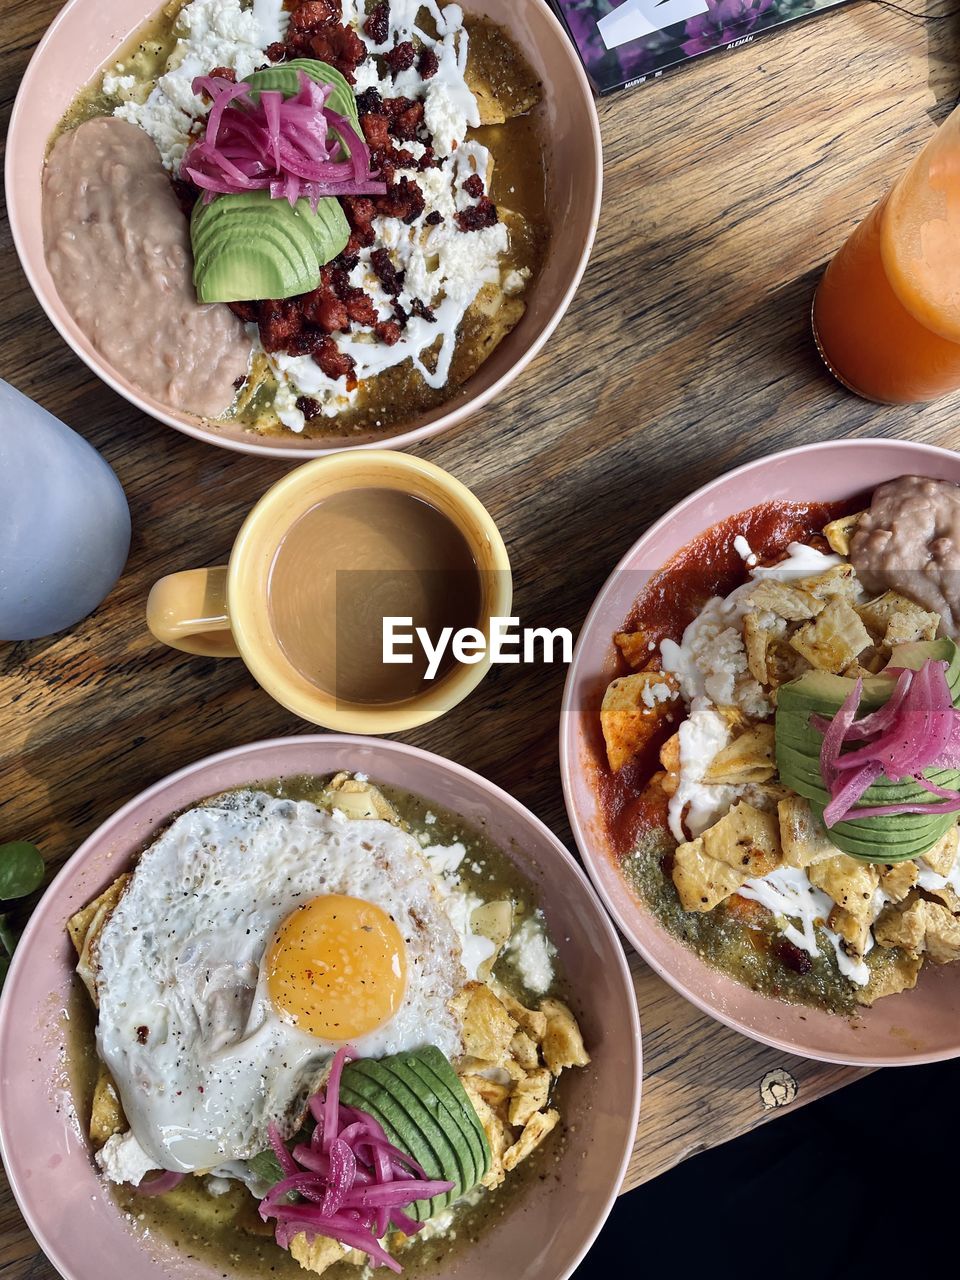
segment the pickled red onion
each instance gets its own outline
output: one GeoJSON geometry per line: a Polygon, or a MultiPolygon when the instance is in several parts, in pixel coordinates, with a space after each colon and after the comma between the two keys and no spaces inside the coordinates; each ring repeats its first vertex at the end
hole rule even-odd
{"type": "Polygon", "coordinates": [[[300,70],[298,94],[288,98],[277,90],[261,90],[255,103],[249,85],[214,76],[196,77],[192,86],[195,94],[205,93],[213,100],[203,135],[191,144],[182,160],[180,176],[203,190],[205,203],[218,195],[268,189],[272,198],[288,200],[291,205],[306,196],[315,210],[320,199],[330,196],[385,194],[387,185],[372,171],[370,150],[350,120],[326,106],[333,87],[319,84],[300,70]]]}
{"type": "Polygon", "coordinates": [[[309,1106],[316,1125],[308,1143],[300,1143],[289,1153],[275,1125],[269,1126],[270,1141],[285,1176],[271,1188],[259,1205],[262,1219],[276,1219],[275,1237],[284,1249],[302,1232],[310,1242],[318,1236],[329,1237],[367,1254],[372,1263],[400,1272],[402,1266],[378,1243],[391,1223],[410,1236],[422,1227],[400,1211],[407,1206],[452,1190],[453,1182],[429,1180],[421,1166],[404,1152],[390,1144],[380,1124],[365,1112],[341,1104],[339,1097],[340,1078],[346,1061],[358,1055],[347,1045],[336,1053],[325,1088],[310,1098],[309,1106]],[[291,1192],[303,1199],[290,1202],[291,1192]]]}
{"type": "Polygon", "coordinates": [[[864,683],[859,678],[833,719],[813,715],[809,723],[824,734],[820,755],[820,771],[831,798],[824,811],[824,824],[829,828],[841,821],[910,813],[943,814],[960,811],[960,792],[941,788],[924,775],[927,770],[960,768],[960,711],[954,705],[944,662],[928,659],[917,671],[899,670],[896,687],[887,703],[876,712],[856,720],[864,683]],[[895,782],[913,780],[934,796],[942,798],[940,803],[911,801],[881,806],[855,807],[869,787],[882,775],[895,782]],[[841,748],[856,741],[866,744],[843,753],[841,748]]]}

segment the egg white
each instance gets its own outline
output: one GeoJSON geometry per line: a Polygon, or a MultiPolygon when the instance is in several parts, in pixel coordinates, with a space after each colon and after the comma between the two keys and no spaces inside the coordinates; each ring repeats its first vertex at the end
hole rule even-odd
{"type": "Polygon", "coordinates": [[[155,1167],[192,1173],[250,1157],[266,1147],[270,1121],[290,1134],[338,1045],[307,1035],[279,1016],[269,998],[262,963],[267,944],[280,923],[300,905],[326,893],[346,894],[377,905],[393,918],[406,942],[408,978],[401,1006],[388,1024],[354,1043],[362,1055],[376,1057],[433,1043],[451,1058],[462,1052],[461,1029],[449,1003],[466,980],[459,938],[417,840],[385,821],[352,819],[256,791],[221,796],[180,816],[143,854],[119,903],[99,937],[97,1049],[112,1074],[137,1143],[155,1167]]]}

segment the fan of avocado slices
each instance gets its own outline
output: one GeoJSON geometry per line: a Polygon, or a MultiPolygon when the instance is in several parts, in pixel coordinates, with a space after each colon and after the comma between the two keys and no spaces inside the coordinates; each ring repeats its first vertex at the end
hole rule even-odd
{"type": "MultiPolygon", "coordinates": [[[[191,216],[191,237],[194,260],[194,283],[200,303],[230,302],[287,298],[313,290],[319,282],[321,268],[344,250],[351,231],[340,202],[332,197],[321,199],[314,211],[308,198],[299,199],[293,207],[286,199],[274,199],[266,189],[237,194],[220,195],[208,202],[198,199],[191,216]]],[[[359,127],[357,105],[352,89],[341,73],[324,61],[296,59],[278,66],[266,68],[247,77],[254,103],[262,90],[279,90],[288,98],[298,93],[300,71],[319,83],[332,86],[329,107],[359,127]]]]}
{"type": "MultiPolygon", "coordinates": [[[[821,820],[831,797],[821,772],[820,758],[823,736],[810,722],[815,715],[833,719],[854,687],[854,679],[813,670],[778,689],[775,729],[777,766],[782,783],[809,801],[814,814],[821,820]]],[[[917,858],[935,846],[957,819],[957,813],[912,813],[894,812],[866,818],[842,820],[828,829],[829,839],[843,852],[863,862],[890,864],[917,858]]],[[[899,645],[893,651],[889,667],[918,671],[929,659],[947,663],[946,678],[955,706],[960,706],[960,650],[950,638],[899,645]]],[[[912,778],[897,780],[881,776],[866,790],[859,803],[865,807],[898,807],[906,804],[935,805],[937,798],[912,778]]],[[[882,672],[864,680],[859,716],[876,710],[888,700],[895,686],[895,678],[882,672]]],[[[960,788],[960,770],[949,768],[926,769],[924,776],[936,786],[954,791],[960,788]]]]}
{"type": "MultiPolygon", "coordinates": [[[[479,1117],[450,1062],[438,1048],[429,1046],[414,1051],[400,1053],[379,1059],[358,1059],[345,1064],[338,1093],[343,1103],[370,1116],[380,1124],[392,1144],[416,1160],[430,1180],[453,1183],[451,1190],[428,1200],[417,1201],[403,1211],[416,1221],[424,1222],[477,1186],[492,1166],[490,1146],[479,1117]]],[[[250,1170],[266,1185],[273,1185],[284,1176],[274,1152],[268,1149],[249,1161],[250,1170]]]]}

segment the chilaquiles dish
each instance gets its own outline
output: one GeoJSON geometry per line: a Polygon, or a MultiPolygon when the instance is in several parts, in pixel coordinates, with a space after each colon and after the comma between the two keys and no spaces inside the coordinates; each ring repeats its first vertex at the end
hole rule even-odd
{"type": "Polygon", "coordinates": [[[845,507],[802,503],[765,503],[710,528],[650,578],[616,641],[623,670],[607,687],[599,714],[606,755],[599,781],[603,813],[623,873],[660,922],[708,962],[762,993],[844,1014],[915,985],[924,965],[944,965],[960,958],[960,860],[957,855],[960,806],[960,672],[960,488],[943,481],[906,476],[845,507]]]}
{"type": "Polygon", "coordinates": [[[77,1111],[87,1115],[96,1164],[135,1228],[164,1237],[226,1273],[263,1277],[327,1271],[353,1276],[364,1265],[416,1270],[443,1255],[456,1238],[469,1243],[531,1174],[543,1178],[563,1156],[564,1073],[591,1061],[557,971],[557,953],[529,884],[489,838],[411,795],[343,773],[330,778],[295,778],[224,793],[184,811],[152,839],[131,868],[69,922],[81,983],[71,1053],[84,1070],[77,1111]]]}
{"type": "Polygon", "coordinates": [[[258,432],[389,434],[418,413],[448,402],[520,320],[546,244],[545,177],[537,109],[542,90],[522,51],[497,25],[431,0],[170,0],[73,105],[52,140],[43,175],[43,228],[46,259],[62,300],[81,330],[118,373],[166,407],[212,420],[230,418],[258,432]]]}

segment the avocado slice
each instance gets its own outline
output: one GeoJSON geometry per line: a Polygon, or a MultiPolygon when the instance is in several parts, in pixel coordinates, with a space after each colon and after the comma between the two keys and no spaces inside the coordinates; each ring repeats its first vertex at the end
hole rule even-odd
{"type": "MultiPolygon", "coordinates": [[[[391,1142],[418,1162],[430,1179],[457,1182],[459,1174],[451,1153],[448,1164],[444,1165],[441,1156],[429,1141],[423,1131],[397,1099],[378,1082],[359,1069],[359,1064],[354,1062],[345,1067],[341,1083],[340,1096],[347,1105],[365,1111],[380,1123],[391,1142]]],[[[425,1221],[448,1205],[456,1192],[456,1185],[453,1190],[430,1199],[419,1200],[404,1209],[406,1214],[418,1221],[425,1221]]]]}
{"type": "Polygon", "coordinates": [[[902,668],[917,670],[929,659],[944,661],[948,664],[946,673],[948,685],[955,690],[960,684],[960,649],[954,641],[948,638],[941,638],[933,641],[920,641],[905,643],[894,647],[890,661],[888,665],[893,668],[902,668]]]}
{"type": "Polygon", "coordinates": [[[473,1129],[447,1105],[444,1095],[445,1086],[440,1083],[426,1080],[417,1068],[417,1060],[415,1054],[401,1054],[381,1059],[380,1066],[394,1075],[413,1093],[441,1129],[455,1153],[461,1172],[459,1194],[463,1194],[477,1184],[482,1176],[484,1155],[478,1144],[473,1129]]]}
{"type": "MultiPolygon", "coordinates": [[[[824,736],[809,723],[813,715],[835,716],[854,687],[853,679],[813,670],[779,688],[776,717],[776,757],[781,781],[808,800],[821,821],[830,795],[821,775],[819,759],[824,736]]],[[[919,813],[893,814],[840,822],[827,832],[838,849],[857,859],[874,862],[897,862],[922,855],[936,843],[957,818],[953,815],[919,813]]],[[[905,644],[894,649],[890,665],[917,670],[929,659],[947,662],[947,680],[956,704],[960,699],[960,648],[950,639],[905,644]]],[[[934,797],[915,781],[881,778],[872,784],[860,802],[864,806],[894,806],[905,803],[937,803],[934,797]]],[[[883,705],[894,689],[894,676],[882,674],[864,680],[859,712],[861,716],[883,705]]],[[[941,769],[927,773],[930,780],[945,788],[958,789],[960,770],[941,769]]]]}
{"type": "Polygon", "coordinates": [[[194,283],[200,301],[209,303],[284,298],[308,292],[317,287],[321,267],[342,251],[351,233],[343,208],[335,198],[321,199],[315,212],[305,197],[292,208],[287,200],[272,198],[266,190],[219,196],[208,204],[198,200],[191,217],[191,239],[194,256],[194,283]]]}
{"type": "Polygon", "coordinates": [[[285,263],[279,261],[270,246],[243,240],[234,247],[226,249],[211,262],[197,282],[197,295],[201,303],[228,302],[256,298],[273,298],[289,296],[290,292],[297,292],[285,263]]]}
{"type": "Polygon", "coordinates": [[[445,1205],[462,1195],[464,1182],[462,1143],[454,1144],[439,1121],[436,1114],[439,1104],[435,1098],[423,1098],[391,1067],[392,1058],[377,1059],[362,1059],[353,1064],[357,1073],[365,1076],[408,1115],[439,1157],[444,1178],[453,1182],[455,1187],[443,1197],[445,1205]]]}
{"type": "MultiPolygon", "coordinates": [[[[828,831],[829,838],[845,853],[859,860],[876,863],[894,863],[920,857],[937,843],[956,819],[954,815],[942,815],[939,819],[932,821],[931,826],[919,829],[909,837],[901,835],[878,841],[876,829],[865,832],[852,823],[839,823],[828,831]]],[[[815,814],[822,820],[822,807],[811,801],[815,814]]]]}
{"type": "Polygon", "coordinates": [[[252,236],[258,249],[269,252],[288,281],[298,281],[305,278],[319,278],[320,265],[311,243],[299,244],[271,221],[261,224],[253,235],[249,219],[239,213],[226,215],[211,228],[203,227],[194,247],[194,272],[196,280],[204,280],[211,266],[228,250],[240,247],[252,236]]]}
{"type": "Polygon", "coordinates": [[[486,1174],[492,1163],[492,1155],[487,1136],[476,1110],[451,1064],[443,1053],[435,1046],[425,1046],[411,1056],[412,1065],[422,1074],[425,1081],[431,1088],[436,1080],[446,1087],[444,1097],[462,1123],[464,1118],[480,1142],[481,1164],[480,1180],[486,1174]]]}
{"type": "Polygon", "coordinates": [[[257,71],[248,76],[245,81],[250,87],[250,98],[256,104],[259,99],[259,93],[264,90],[279,90],[287,97],[295,96],[300,86],[298,71],[304,71],[313,81],[332,86],[333,92],[327,101],[330,109],[358,124],[358,109],[354,91],[341,72],[331,65],[320,60],[300,58],[257,71]]]}

